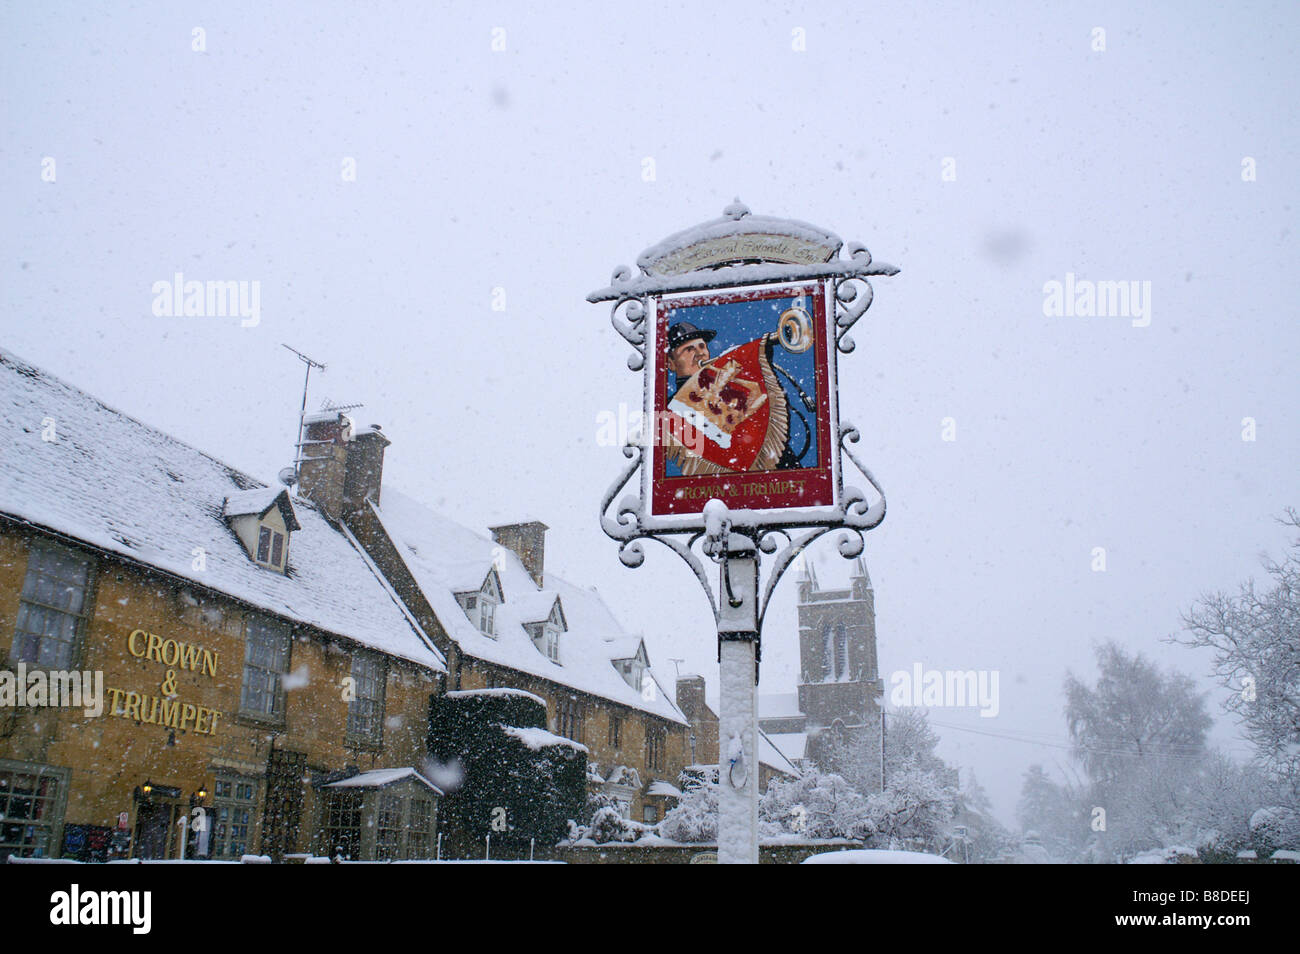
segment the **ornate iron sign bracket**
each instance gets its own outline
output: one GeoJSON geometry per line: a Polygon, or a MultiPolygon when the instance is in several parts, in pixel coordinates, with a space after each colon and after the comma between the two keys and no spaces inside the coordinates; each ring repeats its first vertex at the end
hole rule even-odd
{"type": "MultiPolygon", "coordinates": [[[[614,270],[610,285],[589,294],[588,302],[611,302],[610,323],[633,350],[626,363],[632,372],[643,372],[649,395],[648,334],[652,298],[682,292],[738,288],[813,280],[829,282],[834,307],[832,357],[853,352],[856,344],[849,333],[873,302],[872,277],[896,275],[898,267],[874,261],[863,244],[850,244],[848,258],[839,258],[840,241],[831,234],[799,222],[752,216],[738,201],[725,209],[723,218],[670,238],[640,256],[641,276],[624,265],[614,270]],[[786,261],[715,262],[705,269],[665,270],[664,261],[714,257],[723,237],[731,254],[748,240],[758,254],[773,246],[786,253],[786,261]],[[784,247],[773,236],[790,239],[784,247]]],[[[600,520],[603,531],[618,544],[621,563],[634,569],[644,563],[643,539],[654,540],[676,553],[692,570],[709,600],[716,621],[731,581],[726,569],[731,536],[748,540],[760,552],[774,556],[766,572],[757,609],[757,624],[760,630],[772,595],[785,570],[817,539],[834,530],[843,530],[837,549],[847,559],[863,553],[864,533],[880,525],[886,514],[885,494],[878,480],[851,449],[861,435],[851,423],[832,420],[838,486],[834,505],[783,511],[721,510],[718,521],[699,520],[693,526],[650,513],[643,479],[638,492],[624,490],[648,465],[645,445],[630,442],[622,448],[627,464],[602,498],[600,520]],[[875,497],[842,482],[842,465],[846,456],[869,485],[875,497]],[[716,589],[704,567],[706,558],[722,569],[716,589]]]]}

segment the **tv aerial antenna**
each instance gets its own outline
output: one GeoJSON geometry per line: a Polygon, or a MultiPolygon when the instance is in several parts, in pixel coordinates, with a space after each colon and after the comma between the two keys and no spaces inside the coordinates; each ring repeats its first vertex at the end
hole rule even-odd
{"type": "Polygon", "coordinates": [[[306,403],[311,370],[316,368],[323,372],[327,369],[325,364],[318,362],[287,344],[282,343],[283,347],[295,354],[306,366],[303,391],[294,461],[292,467],[283,468],[279,473],[279,479],[289,487],[298,482],[300,475],[300,471],[306,403]]]}

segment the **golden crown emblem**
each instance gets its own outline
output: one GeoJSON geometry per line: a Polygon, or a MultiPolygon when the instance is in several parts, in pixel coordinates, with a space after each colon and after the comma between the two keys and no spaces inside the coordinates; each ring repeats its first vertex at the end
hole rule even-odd
{"type": "Polygon", "coordinates": [[[721,447],[729,448],[732,434],[737,427],[760,409],[768,399],[760,384],[737,377],[742,368],[734,360],[719,366],[708,364],[695,373],[677,393],[668,408],[681,416],[721,447]]]}

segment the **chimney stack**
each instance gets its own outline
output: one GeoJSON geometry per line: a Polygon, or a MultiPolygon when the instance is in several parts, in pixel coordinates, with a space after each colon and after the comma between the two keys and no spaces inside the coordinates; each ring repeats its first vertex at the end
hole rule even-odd
{"type": "Polygon", "coordinates": [[[676,705],[692,724],[698,721],[702,712],[706,705],[705,688],[705,681],[703,676],[697,675],[679,677],[676,683],[676,705]]]}
{"type": "Polygon", "coordinates": [[[489,528],[495,542],[499,545],[514,552],[519,558],[539,588],[544,585],[544,567],[545,533],[549,528],[541,521],[528,521],[514,524],[507,524],[489,528]]]}
{"type": "Polygon", "coordinates": [[[335,411],[307,415],[304,419],[303,445],[300,449],[298,494],[312,501],[330,520],[341,521],[364,506],[367,497],[379,501],[385,448],[390,444],[377,425],[357,429],[343,412],[335,411]]]}
{"type": "Polygon", "coordinates": [[[385,448],[391,443],[382,433],[379,425],[371,425],[367,427],[354,429],[353,436],[347,450],[344,487],[344,505],[348,514],[363,508],[367,499],[373,499],[377,505],[380,501],[385,448]]]}

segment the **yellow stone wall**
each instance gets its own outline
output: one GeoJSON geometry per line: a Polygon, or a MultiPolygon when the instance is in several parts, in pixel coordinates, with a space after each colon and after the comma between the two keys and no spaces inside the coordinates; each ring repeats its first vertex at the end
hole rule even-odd
{"type": "MultiPolygon", "coordinates": [[[[284,726],[264,725],[238,716],[245,649],[244,624],[255,611],[224,597],[108,559],[97,560],[92,614],[88,620],[77,669],[104,673],[104,713],[88,719],[80,708],[0,708],[0,757],[71,769],[65,823],[114,826],[124,810],[134,831],[136,808],[133,792],[146,781],[181,789],[183,807],[200,787],[211,793],[217,772],[223,770],[255,778],[264,776],[271,747],[305,753],[308,769],[320,771],[420,766],[424,751],[429,697],[434,691],[433,673],[389,656],[382,746],[369,748],[347,743],[347,706],[341,686],[351,667],[351,645],[316,632],[300,632],[292,642],[289,671],[306,667],[307,685],[287,692],[284,726]],[[177,702],[213,710],[217,715],[181,730],[109,713],[113,689],[155,697],[172,674],[177,702]],[[215,675],[138,656],[150,643],[136,630],[198,645],[216,655],[215,675]]],[[[30,535],[0,525],[0,660],[10,653],[26,566],[30,535]]],[[[313,788],[304,783],[304,807],[297,851],[310,851],[319,809],[313,788]]],[[[256,850],[266,788],[262,779],[249,847],[256,850]]],[[[126,695],[118,698],[118,710],[125,709],[126,695]]]]}

